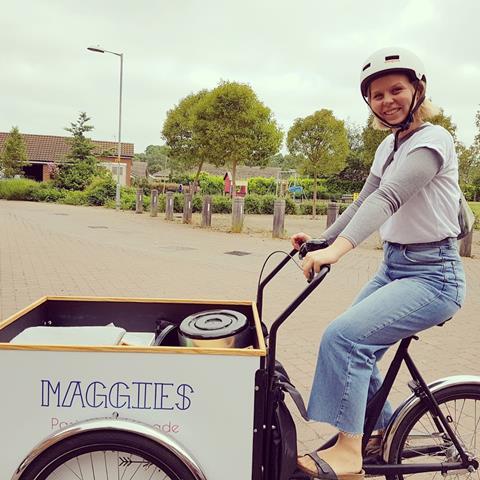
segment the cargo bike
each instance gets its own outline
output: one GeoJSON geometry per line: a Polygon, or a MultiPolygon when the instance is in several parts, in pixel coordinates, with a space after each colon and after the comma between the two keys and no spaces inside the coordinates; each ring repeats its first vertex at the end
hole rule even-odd
{"type": "MultiPolygon", "coordinates": [[[[297,253],[294,249],[259,283],[256,302],[228,302],[200,300],[69,297],[45,297],[0,324],[0,376],[2,387],[0,399],[0,447],[2,479],[23,480],[289,480],[309,478],[296,469],[297,443],[295,424],[285,400],[289,395],[306,419],[305,405],[284,368],[276,359],[277,333],[284,322],[324,279],[330,269],[326,265],[272,324],[269,332],[261,319],[264,288],[297,253]],[[140,336],[150,334],[154,340],[150,345],[116,340],[133,327],[140,336]],[[185,324],[198,327],[197,332],[180,329],[185,324]]],[[[382,437],[378,439],[379,450],[363,457],[366,475],[400,479],[409,475],[478,477],[478,454],[480,446],[480,376],[458,375],[426,384],[408,353],[408,348],[415,336],[401,341],[381,388],[368,405],[365,423],[364,448],[372,436],[373,427],[403,362],[413,378],[409,383],[412,393],[397,409],[382,437]]],[[[300,254],[321,247],[313,241],[302,246],[300,254]]],[[[335,442],[333,438],[322,447],[327,447],[335,442]]]]}

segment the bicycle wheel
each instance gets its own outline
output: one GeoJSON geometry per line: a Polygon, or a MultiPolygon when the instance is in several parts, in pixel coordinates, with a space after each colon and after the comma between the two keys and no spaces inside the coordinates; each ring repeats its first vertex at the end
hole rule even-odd
{"type": "Polygon", "coordinates": [[[165,448],[153,441],[132,433],[112,430],[102,430],[80,434],[66,439],[50,447],[33,462],[21,476],[21,480],[155,480],[195,480],[194,476],[182,461],[165,448]]]}
{"type": "MultiPolygon", "coordinates": [[[[393,439],[388,460],[390,464],[402,464],[454,462],[460,461],[457,450],[449,438],[438,427],[432,416],[423,403],[419,403],[405,418],[400,425],[393,439]]],[[[450,426],[464,448],[472,456],[478,458],[480,446],[480,386],[470,385],[456,385],[435,393],[435,397],[450,426]]],[[[479,471],[474,472],[462,471],[450,471],[448,476],[465,479],[470,478],[480,478],[479,471]]],[[[428,473],[414,474],[416,479],[441,478],[441,472],[430,472],[428,473]]],[[[389,479],[402,479],[411,475],[392,475],[389,479]]]]}

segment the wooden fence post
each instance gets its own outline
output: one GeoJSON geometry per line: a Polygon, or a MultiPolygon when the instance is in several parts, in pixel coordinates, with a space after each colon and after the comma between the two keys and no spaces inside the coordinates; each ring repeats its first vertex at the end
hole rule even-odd
{"type": "Polygon", "coordinates": [[[156,217],[158,213],[158,190],[154,189],[152,190],[151,191],[151,197],[150,212],[150,216],[152,217],[156,217]]]}
{"type": "Polygon", "coordinates": [[[139,214],[143,213],[143,189],[139,188],[138,187],[136,194],[136,213],[139,214]]]}
{"type": "Polygon", "coordinates": [[[166,204],[165,215],[165,219],[171,221],[173,220],[174,207],[174,203],[173,192],[167,192],[166,195],[166,204]]]}
{"type": "Polygon", "coordinates": [[[327,209],[327,228],[328,228],[335,222],[338,217],[339,211],[339,206],[337,203],[333,202],[328,204],[327,209]]]}
{"type": "Polygon", "coordinates": [[[244,214],[244,198],[240,197],[234,197],[232,205],[232,232],[236,233],[240,233],[243,228],[244,214]]]}
{"type": "Polygon", "coordinates": [[[211,208],[211,204],[212,200],[210,195],[206,195],[203,197],[202,214],[202,218],[201,225],[203,228],[207,227],[211,227],[211,219],[212,215],[211,208]]]}
{"type": "Polygon", "coordinates": [[[472,247],[473,233],[473,229],[472,231],[459,241],[459,250],[460,256],[465,257],[471,257],[472,255],[472,247]]]}
{"type": "Polygon", "coordinates": [[[284,227],[285,211],[286,203],[284,199],[276,199],[274,204],[273,227],[272,238],[283,238],[285,228],[284,227]]]}
{"type": "Polygon", "coordinates": [[[183,219],[183,223],[186,224],[190,224],[192,220],[192,194],[190,193],[186,193],[188,194],[184,194],[184,200],[183,219]]]}

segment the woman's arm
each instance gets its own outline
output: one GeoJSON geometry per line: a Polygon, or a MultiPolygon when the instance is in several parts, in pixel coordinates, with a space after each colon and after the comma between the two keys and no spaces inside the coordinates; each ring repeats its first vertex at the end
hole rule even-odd
{"type": "Polygon", "coordinates": [[[371,194],[377,190],[380,184],[380,178],[370,173],[366,180],[358,197],[338,218],[328,229],[324,231],[321,237],[325,239],[331,245],[342,231],[343,231],[352,219],[362,204],[371,194]]]}
{"type": "Polygon", "coordinates": [[[399,169],[370,196],[358,210],[354,218],[339,235],[350,241],[354,247],[360,243],[377,230],[391,216],[414,195],[422,189],[436,176],[442,165],[442,158],[438,153],[426,147],[422,147],[408,154],[401,169],[399,169]]]}
{"type": "Polygon", "coordinates": [[[312,269],[318,274],[322,265],[335,263],[344,255],[368,237],[375,231],[392,215],[415,194],[432,180],[438,172],[442,165],[442,158],[438,153],[426,147],[422,147],[410,153],[405,160],[404,168],[394,173],[387,182],[383,184],[361,204],[354,215],[347,223],[345,228],[330,246],[325,249],[308,253],[302,266],[306,277],[308,278],[312,269]]]}

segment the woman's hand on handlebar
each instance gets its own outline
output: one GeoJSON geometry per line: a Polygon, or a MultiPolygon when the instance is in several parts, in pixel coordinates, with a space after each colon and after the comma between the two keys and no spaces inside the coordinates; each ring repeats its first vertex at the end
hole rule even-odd
{"type": "Polygon", "coordinates": [[[331,246],[324,249],[310,252],[305,256],[302,264],[302,268],[305,276],[309,281],[313,278],[313,274],[319,273],[322,266],[336,263],[340,258],[338,254],[331,246]]]}
{"type": "Polygon", "coordinates": [[[302,244],[312,239],[312,237],[305,233],[301,232],[298,233],[291,236],[291,243],[293,247],[297,250],[299,250],[302,244]]]}
{"type": "Polygon", "coordinates": [[[345,238],[339,236],[332,244],[326,248],[310,252],[304,257],[302,268],[307,281],[312,279],[312,272],[315,274],[319,273],[322,266],[328,264],[330,265],[336,263],[341,257],[354,248],[351,242],[345,238]]]}

